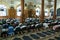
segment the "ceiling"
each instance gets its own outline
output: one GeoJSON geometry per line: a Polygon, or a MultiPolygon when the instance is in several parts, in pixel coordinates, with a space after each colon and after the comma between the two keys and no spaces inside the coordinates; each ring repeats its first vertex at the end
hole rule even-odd
{"type": "MultiPolygon", "coordinates": [[[[19,4],[20,6],[21,1],[19,0],[0,0],[0,4],[6,5],[9,9],[10,6],[14,6],[16,8],[19,4]]],[[[25,0],[25,3],[29,4],[27,3],[32,2],[34,3],[32,4],[37,4],[35,5],[40,4],[41,4],[41,0],[25,0]]],[[[58,6],[60,5],[60,0],[57,0],[57,5],[58,3],[57,7],[58,6]]],[[[49,4],[48,3],[48,0],[45,0],[45,5],[49,4]]],[[[52,6],[54,4],[54,0],[52,0],[52,6]]]]}

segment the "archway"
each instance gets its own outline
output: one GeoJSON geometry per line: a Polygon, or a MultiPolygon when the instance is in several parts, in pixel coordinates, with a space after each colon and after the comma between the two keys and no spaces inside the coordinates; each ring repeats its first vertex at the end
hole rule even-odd
{"type": "Polygon", "coordinates": [[[21,6],[18,6],[17,9],[17,16],[21,16],[21,6]]]}

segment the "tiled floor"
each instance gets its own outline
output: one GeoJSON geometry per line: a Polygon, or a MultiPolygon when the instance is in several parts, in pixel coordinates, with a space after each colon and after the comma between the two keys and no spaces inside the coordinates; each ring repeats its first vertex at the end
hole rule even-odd
{"type": "Polygon", "coordinates": [[[19,40],[20,39],[21,40],[58,40],[60,38],[60,32],[46,32],[44,29],[44,31],[32,32],[34,33],[31,32],[26,34],[26,33],[22,35],[16,35],[12,37],[2,38],[0,38],[0,40],[13,40],[15,37],[15,40],[19,40]],[[55,38],[58,37],[59,37],[59,38],[55,38]],[[17,38],[18,38],[18,39],[17,39],[17,38]]]}

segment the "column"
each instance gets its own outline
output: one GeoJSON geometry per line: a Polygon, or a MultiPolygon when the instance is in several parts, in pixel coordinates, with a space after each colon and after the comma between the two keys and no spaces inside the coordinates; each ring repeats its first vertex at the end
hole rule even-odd
{"type": "Polygon", "coordinates": [[[54,13],[53,18],[55,21],[56,17],[56,6],[57,0],[54,0],[54,13]]]}
{"type": "Polygon", "coordinates": [[[44,20],[44,0],[40,0],[42,1],[41,8],[40,20],[40,22],[43,22],[44,20]]]}
{"type": "Polygon", "coordinates": [[[24,0],[21,0],[21,15],[22,13],[20,22],[23,23],[24,21],[24,0]]]}

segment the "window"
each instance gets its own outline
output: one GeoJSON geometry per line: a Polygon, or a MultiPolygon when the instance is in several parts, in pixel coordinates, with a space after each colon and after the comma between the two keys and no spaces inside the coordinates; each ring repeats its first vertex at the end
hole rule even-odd
{"type": "Polygon", "coordinates": [[[4,5],[0,5],[0,16],[7,16],[6,6],[4,5]]]}
{"type": "Polygon", "coordinates": [[[54,9],[51,9],[50,11],[51,15],[52,17],[54,13],[54,9]]]}
{"type": "Polygon", "coordinates": [[[48,9],[45,9],[45,16],[48,16],[48,9]]]}
{"type": "Polygon", "coordinates": [[[35,11],[36,9],[36,16],[39,16],[40,14],[40,8],[36,8],[35,11]]]}
{"type": "Polygon", "coordinates": [[[1,8],[0,11],[4,11],[5,10],[1,8]]]}
{"type": "Polygon", "coordinates": [[[60,8],[58,8],[57,11],[57,16],[60,16],[60,8]]]}
{"type": "Polygon", "coordinates": [[[17,8],[17,16],[21,16],[21,6],[20,6],[18,7],[17,8]]]}

